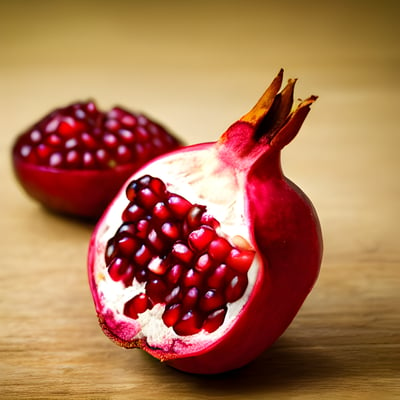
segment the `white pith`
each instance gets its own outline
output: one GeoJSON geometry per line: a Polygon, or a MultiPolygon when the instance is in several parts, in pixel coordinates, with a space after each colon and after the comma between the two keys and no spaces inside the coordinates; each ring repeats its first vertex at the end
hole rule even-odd
{"type": "MultiPolygon", "coordinates": [[[[95,252],[94,269],[93,274],[98,295],[97,309],[102,315],[111,314],[116,334],[122,339],[128,341],[139,339],[145,339],[148,345],[166,352],[190,354],[214,343],[227,331],[247,302],[254,286],[257,276],[260,263],[257,254],[248,272],[249,283],[243,296],[235,302],[228,304],[228,309],[224,322],[216,331],[209,333],[204,331],[188,336],[179,336],[170,328],[166,327],[161,318],[165,305],[159,304],[139,315],[136,321],[123,315],[124,304],[137,294],[143,292],[145,284],[134,281],[132,286],[126,288],[122,283],[113,281],[108,274],[104,259],[105,247],[109,238],[113,237],[122,222],[121,215],[128,203],[123,189],[103,218],[98,228],[93,246],[95,252]]],[[[170,192],[179,194],[191,202],[206,205],[208,213],[216,217],[221,224],[217,234],[230,238],[239,235],[251,243],[251,239],[245,218],[244,179],[240,174],[234,175],[231,168],[222,168],[218,158],[209,153],[216,150],[212,147],[207,146],[203,149],[181,151],[178,158],[174,155],[159,158],[156,162],[150,163],[129,179],[130,181],[146,174],[162,179],[170,192]]]]}

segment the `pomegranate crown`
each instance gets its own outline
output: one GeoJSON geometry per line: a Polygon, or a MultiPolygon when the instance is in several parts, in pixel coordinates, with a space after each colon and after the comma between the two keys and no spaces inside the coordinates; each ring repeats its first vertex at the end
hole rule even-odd
{"type": "Polygon", "coordinates": [[[252,109],[247,113],[238,121],[229,127],[227,131],[219,138],[219,144],[230,147],[235,153],[243,157],[247,156],[263,147],[267,146],[273,149],[280,150],[290,142],[296,136],[310,109],[311,104],[318,98],[314,94],[303,100],[293,110],[293,101],[294,87],[297,79],[289,79],[287,85],[279,92],[283,79],[283,69],[280,69],[278,74],[252,109]]]}

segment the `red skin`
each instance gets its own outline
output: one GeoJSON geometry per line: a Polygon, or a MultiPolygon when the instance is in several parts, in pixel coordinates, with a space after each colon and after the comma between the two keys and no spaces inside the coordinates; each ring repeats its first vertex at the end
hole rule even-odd
{"type": "Polygon", "coordinates": [[[37,200],[48,208],[61,213],[89,219],[94,219],[98,218],[126,180],[140,166],[129,164],[106,170],[66,170],[34,165],[23,161],[19,157],[14,155],[14,170],[17,177],[26,192],[33,198],[37,200]]]}

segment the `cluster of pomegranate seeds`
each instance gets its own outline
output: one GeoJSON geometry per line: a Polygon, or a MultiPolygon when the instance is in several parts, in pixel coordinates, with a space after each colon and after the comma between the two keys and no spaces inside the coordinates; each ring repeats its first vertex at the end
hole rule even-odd
{"type": "Polygon", "coordinates": [[[56,109],[38,122],[19,138],[16,149],[18,155],[23,159],[32,164],[63,169],[106,169],[125,164],[136,163],[140,165],[157,156],[177,147],[177,140],[160,125],[140,114],[134,114],[120,107],[116,107],[107,112],[103,112],[98,109],[93,101],[87,102],[75,103],[63,108],[56,109]]]}
{"type": "Polygon", "coordinates": [[[223,323],[227,310],[227,304],[234,302],[242,297],[248,284],[247,272],[251,265],[255,254],[253,250],[237,247],[216,232],[219,222],[208,214],[205,206],[193,204],[181,196],[168,191],[164,182],[157,178],[147,175],[128,184],[126,192],[129,203],[122,215],[123,222],[114,236],[108,242],[105,257],[109,275],[115,281],[122,281],[125,286],[130,286],[134,280],[144,284],[144,290],[125,303],[124,312],[126,316],[137,319],[139,314],[160,303],[166,306],[162,318],[166,326],[171,327],[179,335],[192,335],[203,329],[208,332],[213,332],[223,323]]]}

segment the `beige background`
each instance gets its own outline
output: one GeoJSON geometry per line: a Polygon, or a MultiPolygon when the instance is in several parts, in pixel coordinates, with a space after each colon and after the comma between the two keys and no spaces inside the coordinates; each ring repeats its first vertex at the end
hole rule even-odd
{"type": "Polygon", "coordinates": [[[16,1],[0,1],[0,139],[1,209],[0,272],[0,398],[139,399],[159,399],[260,398],[323,399],[394,398],[400,395],[400,340],[399,159],[399,11],[398,1],[361,2],[357,1],[205,1],[201,2],[157,1],[16,1]],[[124,351],[105,339],[97,324],[86,278],[86,250],[93,226],[49,214],[25,196],[15,182],[10,165],[10,147],[17,134],[51,109],[79,99],[95,98],[101,107],[119,104],[145,112],[164,123],[189,143],[213,140],[252,106],[280,68],[285,67],[286,77],[299,77],[296,95],[303,98],[313,93],[320,96],[296,140],[284,152],[284,171],[310,195],[319,213],[324,233],[325,251],[320,280],[290,328],[274,346],[248,367],[223,376],[209,378],[185,375],[156,362],[139,351],[124,351]]]}

